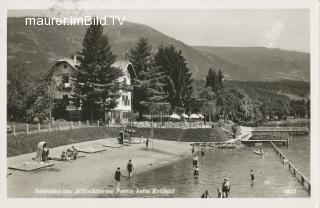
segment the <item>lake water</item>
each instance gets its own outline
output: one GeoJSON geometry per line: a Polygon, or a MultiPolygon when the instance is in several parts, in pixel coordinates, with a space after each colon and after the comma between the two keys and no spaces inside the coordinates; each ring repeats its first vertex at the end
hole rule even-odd
{"type": "MultiPolygon", "coordinates": [[[[208,190],[211,197],[217,197],[217,187],[221,188],[222,181],[225,176],[230,179],[231,188],[230,197],[249,197],[309,197],[307,190],[303,187],[288,169],[287,165],[283,165],[272,148],[264,146],[265,155],[263,157],[252,153],[252,150],[258,147],[242,147],[231,150],[226,150],[210,148],[206,148],[205,156],[202,159],[199,154],[200,172],[199,179],[194,179],[193,174],[192,160],[191,157],[170,165],[147,172],[136,175],[129,181],[122,180],[121,188],[136,189],[165,189],[170,190],[174,189],[174,193],[170,194],[138,194],[126,195],[126,197],[178,197],[180,198],[193,197],[199,198],[204,191],[208,190]],[[251,182],[249,173],[252,168],[255,174],[255,179],[254,183],[251,182]]],[[[290,139],[290,143],[289,147],[280,147],[283,152],[304,175],[309,179],[310,171],[310,142],[308,136],[295,136],[290,139]]]]}

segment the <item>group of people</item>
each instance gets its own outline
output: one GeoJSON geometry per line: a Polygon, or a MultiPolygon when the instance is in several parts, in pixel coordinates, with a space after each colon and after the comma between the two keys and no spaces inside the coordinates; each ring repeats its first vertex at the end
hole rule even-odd
{"type": "MultiPolygon", "coordinates": [[[[217,188],[217,198],[227,198],[229,197],[230,189],[230,185],[229,180],[228,178],[224,178],[223,181],[221,190],[220,188],[217,188]]],[[[201,196],[201,198],[209,198],[209,192],[207,189],[201,196]]]]}
{"type": "Polygon", "coordinates": [[[60,154],[59,160],[63,161],[76,160],[78,157],[78,153],[79,155],[78,149],[76,147],[72,146],[71,149],[69,147],[66,151],[62,151],[61,156],[60,154]]]}
{"type": "MultiPolygon", "coordinates": [[[[228,178],[224,178],[223,181],[221,190],[220,188],[217,188],[217,197],[220,198],[228,198],[230,191],[230,185],[229,180],[228,178]]],[[[198,179],[199,175],[199,170],[198,157],[195,153],[195,147],[196,146],[192,145],[192,153],[193,157],[192,162],[194,169],[194,178],[197,179],[198,179]]],[[[201,196],[201,198],[207,198],[209,197],[209,193],[207,189],[201,196]]],[[[205,155],[205,151],[203,147],[200,152],[201,157],[204,157],[205,155]]]]}
{"type": "Polygon", "coordinates": [[[127,161],[127,166],[126,166],[128,173],[128,177],[123,175],[121,172],[120,167],[117,167],[117,168],[115,172],[115,179],[117,183],[117,187],[119,187],[121,179],[121,177],[126,177],[130,179],[132,175],[133,169],[134,169],[133,164],[131,159],[129,159],[128,163],[127,161]]]}

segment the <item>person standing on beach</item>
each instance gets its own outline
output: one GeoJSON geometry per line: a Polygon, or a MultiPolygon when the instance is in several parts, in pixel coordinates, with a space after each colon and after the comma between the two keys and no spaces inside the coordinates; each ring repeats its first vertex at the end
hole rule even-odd
{"type": "Polygon", "coordinates": [[[148,150],[149,139],[147,137],[146,144],[146,149],[148,150]]]}
{"type": "Polygon", "coordinates": [[[228,198],[230,191],[230,184],[228,178],[224,178],[224,182],[222,184],[222,197],[224,198],[228,198]]]}
{"type": "Polygon", "coordinates": [[[133,169],[133,165],[131,160],[130,158],[127,164],[127,168],[129,180],[131,177],[133,169]]]}
{"type": "Polygon", "coordinates": [[[192,147],[192,155],[194,155],[195,149],[193,144],[192,147]]]}
{"type": "Polygon", "coordinates": [[[120,172],[120,168],[119,166],[115,172],[115,179],[117,182],[117,188],[119,188],[120,182],[122,175],[121,170],[120,172]]]}

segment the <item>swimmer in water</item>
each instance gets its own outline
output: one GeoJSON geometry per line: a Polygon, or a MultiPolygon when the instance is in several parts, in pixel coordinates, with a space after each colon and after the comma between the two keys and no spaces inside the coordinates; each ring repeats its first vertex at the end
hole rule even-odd
{"type": "Polygon", "coordinates": [[[193,167],[197,166],[198,162],[198,157],[195,155],[194,154],[193,161],[193,167]]]}
{"type": "Polygon", "coordinates": [[[218,192],[217,198],[222,198],[222,193],[220,189],[221,188],[217,188],[217,194],[218,192]]]}
{"type": "Polygon", "coordinates": [[[194,169],[194,178],[197,179],[199,175],[199,167],[197,164],[194,169]]]}
{"type": "Polygon", "coordinates": [[[253,182],[255,179],[254,173],[252,169],[251,169],[250,173],[251,181],[253,182]]]}
{"type": "Polygon", "coordinates": [[[201,152],[201,156],[202,158],[205,154],[204,148],[202,148],[201,152]]]}

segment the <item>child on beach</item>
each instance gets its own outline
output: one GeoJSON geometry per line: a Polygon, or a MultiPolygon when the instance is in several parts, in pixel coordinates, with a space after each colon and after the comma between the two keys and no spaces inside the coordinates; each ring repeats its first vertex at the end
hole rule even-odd
{"type": "Polygon", "coordinates": [[[122,175],[121,170],[120,172],[120,168],[119,166],[115,172],[115,179],[117,182],[117,188],[119,188],[120,182],[122,175]]]}
{"type": "Polygon", "coordinates": [[[130,180],[132,174],[133,166],[131,159],[130,158],[127,164],[127,169],[129,177],[130,180]]]}

